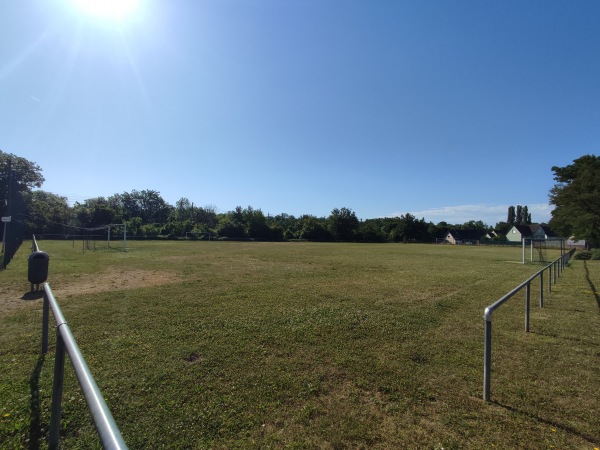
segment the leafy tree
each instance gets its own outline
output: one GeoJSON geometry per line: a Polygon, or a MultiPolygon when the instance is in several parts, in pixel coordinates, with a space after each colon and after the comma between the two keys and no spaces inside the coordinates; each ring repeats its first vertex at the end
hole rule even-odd
{"type": "Polygon", "coordinates": [[[383,225],[381,221],[377,219],[371,219],[360,223],[358,231],[358,236],[361,241],[366,242],[385,242],[387,237],[387,233],[383,230],[383,225]]]}
{"type": "Polygon", "coordinates": [[[471,221],[466,222],[458,228],[460,229],[467,230],[475,230],[479,232],[484,233],[490,228],[480,220],[476,221],[475,220],[471,220],[471,221]]]}
{"type": "Polygon", "coordinates": [[[117,211],[113,208],[106,198],[102,197],[96,197],[98,198],[88,199],[82,203],[76,202],[72,209],[75,216],[78,226],[85,227],[92,227],[102,225],[107,225],[116,222],[117,211]]]}
{"type": "Polygon", "coordinates": [[[27,223],[28,229],[27,234],[62,234],[66,232],[66,226],[70,222],[71,214],[71,209],[68,204],[67,198],[51,193],[40,190],[32,191],[27,223]]]}
{"type": "Polygon", "coordinates": [[[176,203],[173,212],[176,220],[181,221],[185,220],[191,217],[193,212],[191,203],[189,199],[182,197],[176,203]]]}
{"type": "Polygon", "coordinates": [[[513,225],[507,222],[499,222],[495,225],[494,229],[500,233],[500,234],[505,235],[509,232],[513,225]]]}
{"type": "Polygon", "coordinates": [[[271,228],[278,231],[284,239],[297,239],[300,237],[301,229],[301,221],[292,215],[283,213],[275,216],[270,217],[268,220],[271,228]]]}
{"type": "Polygon", "coordinates": [[[4,216],[6,209],[8,197],[9,183],[9,167],[12,173],[17,191],[28,196],[29,196],[34,188],[40,188],[45,180],[41,173],[42,169],[37,164],[26,159],[12,154],[6,153],[0,150],[0,215],[4,216]]]}
{"type": "Polygon", "coordinates": [[[301,229],[299,238],[312,241],[329,241],[332,237],[326,226],[326,223],[324,219],[318,219],[317,217],[310,215],[304,215],[300,217],[301,229]]]}
{"type": "Polygon", "coordinates": [[[144,190],[140,191],[134,190],[129,193],[127,192],[120,194],[115,194],[111,199],[117,209],[123,212],[123,220],[130,220],[135,217],[141,218],[143,224],[154,223],[166,223],[172,208],[160,195],[159,191],[149,190],[144,190]]]}
{"type": "Polygon", "coordinates": [[[335,241],[353,241],[359,225],[359,221],[355,214],[351,209],[344,207],[340,209],[334,208],[328,219],[330,230],[335,241]]]}
{"type": "Polygon", "coordinates": [[[216,228],[217,233],[219,236],[233,239],[238,239],[247,238],[247,229],[244,220],[244,210],[239,206],[237,206],[234,211],[228,213],[220,218],[216,228]]]}
{"type": "Polygon", "coordinates": [[[564,167],[552,166],[556,183],[550,192],[550,203],[556,206],[552,213],[551,227],[565,236],[574,236],[578,239],[587,239],[593,245],[600,245],[600,157],[593,155],[585,155],[575,160],[571,164],[564,167]]]}
{"type": "Polygon", "coordinates": [[[515,207],[513,206],[509,206],[508,208],[508,212],[507,223],[511,225],[511,226],[516,224],[516,216],[515,207]]]}
{"type": "Polygon", "coordinates": [[[516,225],[521,225],[522,223],[523,218],[522,215],[522,207],[521,205],[517,205],[516,207],[515,224],[516,225]]]}
{"type": "Polygon", "coordinates": [[[531,224],[531,215],[529,214],[527,205],[524,205],[522,209],[521,220],[521,225],[526,225],[531,224]]]}
{"type": "Polygon", "coordinates": [[[260,209],[255,210],[249,205],[243,212],[243,219],[246,225],[248,237],[253,239],[268,240],[272,232],[267,224],[266,218],[260,209]]]}

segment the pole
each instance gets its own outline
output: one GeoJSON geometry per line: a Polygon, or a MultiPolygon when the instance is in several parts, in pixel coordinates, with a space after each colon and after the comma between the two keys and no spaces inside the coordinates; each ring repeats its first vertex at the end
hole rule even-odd
{"type": "Polygon", "coordinates": [[[492,324],[491,320],[485,320],[484,331],[484,381],[483,398],[486,402],[490,400],[491,372],[491,362],[492,340],[492,324]]]}
{"type": "Polygon", "coordinates": [[[46,294],[44,294],[43,303],[43,312],[42,335],[42,355],[45,355],[48,351],[48,345],[49,323],[49,302],[46,294]]]}
{"type": "Polygon", "coordinates": [[[544,288],[543,269],[540,273],[540,308],[543,308],[544,306],[544,288]]]}
{"type": "Polygon", "coordinates": [[[529,333],[530,312],[530,283],[526,283],[526,303],[525,324],[525,331],[529,333]]]}
{"type": "Polygon", "coordinates": [[[530,261],[533,262],[534,260],[534,241],[532,238],[530,241],[530,261]]]}
{"type": "Polygon", "coordinates": [[[65,349],[63,340],[60,333],[60,328],[57,328],[57,336],[55,358],[53,389],[51,411],[50,429],[49,444],[49,448],[54,449],[58,449],[60,429],[61,409],[65,359],[65,349]]]}

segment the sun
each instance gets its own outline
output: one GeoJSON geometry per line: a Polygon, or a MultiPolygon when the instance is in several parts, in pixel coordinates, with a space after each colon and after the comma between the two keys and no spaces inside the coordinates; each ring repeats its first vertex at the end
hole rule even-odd
{"type": "Polygon", "coordinates": [[[134,15],[138,9],[139,5],[139,0],[70,0],[76,8],[83,13],[94,18],[122,21],[127,19],[134,15]]]}

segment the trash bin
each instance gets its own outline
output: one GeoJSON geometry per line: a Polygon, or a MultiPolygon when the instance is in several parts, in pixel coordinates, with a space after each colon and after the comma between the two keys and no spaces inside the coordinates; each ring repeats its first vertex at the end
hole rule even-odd
{"type": "Polygon", "coordinates": [[[28,261],[28,279],[31,284],[40,284],[45,282],[47,278],[48,274],[49,258],[48,254],[42,251],[35,251],[29,256],[28,261]]]}

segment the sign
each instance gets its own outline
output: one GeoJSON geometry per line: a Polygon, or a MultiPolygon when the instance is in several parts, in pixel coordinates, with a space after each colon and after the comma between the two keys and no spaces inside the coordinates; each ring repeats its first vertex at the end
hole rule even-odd
{"type": "Polygon", "coordinates": [[[1,218],[1,221],[5,223],[11,222],[11,216],[6,216],[1,218]]]}

